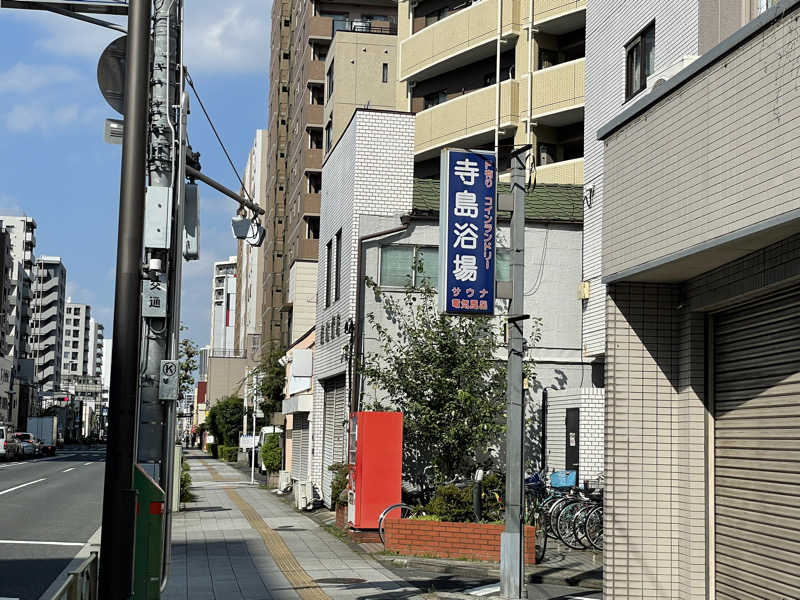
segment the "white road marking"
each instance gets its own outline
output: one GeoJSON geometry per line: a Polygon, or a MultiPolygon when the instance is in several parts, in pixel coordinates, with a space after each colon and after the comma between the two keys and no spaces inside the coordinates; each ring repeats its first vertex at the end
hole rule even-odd
{"type": "Polygon", "coordinates": [[[83,464],[83,466],[87,466],[93,464],[92,462],[87,462],[83,464]]]}
{"type": "Polygon", "coordinates": [[[71,468],[70,468],[63,471],[65,473],[69,472],[75,469],[73,468],[75,467],[71,468]]]}
{"type": "Polygon", "coordinates": [[[0,540],[0,544],[27,545],[41,545],[64,546],[84,546],[84,543],[72,542],[61,542],[39,541],[8,540],[0,540]]]}
{"type": "Polygon", "coordinates": [[[36,480],[16,486],[2,491],[0,491],[0,495],[3,495],[24,487],[38,483],[47,479],[45,477],[40,479],[36,480]]]}

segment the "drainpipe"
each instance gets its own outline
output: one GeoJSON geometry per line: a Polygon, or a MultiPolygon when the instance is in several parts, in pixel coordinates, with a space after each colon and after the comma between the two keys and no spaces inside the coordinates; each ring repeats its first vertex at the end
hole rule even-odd
{"type": "MultiPolygon", "coordinates": [[[[360,357],[362,349],[361,336],[362,332],[361,325],[362,315],[364,267],[363,254],[363,244],[368,241],[385,236],[401,232],[407,231],[411,221],[410,215],[401,215],[401,225],[377,232],[361,236],[358,241],[357,258],[356,303],[356,313],[353,328],[354,347],[351,356],[351,363],[360,357]]],[[[355,369],[352,369],[350,390],[351,394],[350,406],[351,412],[355,412],[359,409],[360,387],[360,377],[355,376],[355,369]]]]}
{"type": "Polygon", "coordinates": [[[497,153],[498,165],[499,168],[499,137],[501,117],[501,63],[502,24],[502,8],[503,0],[497,0],[498,5],[497,16],[496,62],[496,92],[495,96],[496,106],[496,123],[494,141],[494,148],[497,153]]]}
{"type": "MultiPolygon", "coordinates": [[[[532,100],[533,84],[532,80],[533,68],[533,44],[535,0],[530,0],[529,14],[528,43],[528,107],[527,132],[527,144],[532,147],[532,100]]],[[[528,178],[528,184],[530,184],[530,174],[532,171],[532,165],[535,165],[535,149],[528,154],[528,162],[527,168],[528,178]]]]}

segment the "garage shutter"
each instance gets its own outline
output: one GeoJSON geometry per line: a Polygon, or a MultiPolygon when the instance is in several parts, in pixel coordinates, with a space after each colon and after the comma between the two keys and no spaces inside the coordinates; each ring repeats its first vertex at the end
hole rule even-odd
{"type": "Polygon", "coordinates": [[[322,497],[327,506],[332,506],[331,485],[333,474],[328,468],[331,464],[344,461],[344,426],[347,404],[345,379],[342,375],[325,382],[323,450],[322,497]]]}
{"type": "Polygon", "coordinates": [[[715,549],[717,598],[745,599],[800,598],[800,409],[800,288],[796,287],[715,315],[713,348],[715,421],[715,549]]]}
{"type": "Polygon", "coordinates": [[[308,479],[308,462],[310,439],[310,431],[308,417],[308,413],[294,413],[293,418],[292,445],[292,479],[299,481],[303,481],[308,479]]]}

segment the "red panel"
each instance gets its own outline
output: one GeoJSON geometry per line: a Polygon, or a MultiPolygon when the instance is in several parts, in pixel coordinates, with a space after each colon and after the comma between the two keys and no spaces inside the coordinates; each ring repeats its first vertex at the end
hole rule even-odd
{"type": "Polygon", "coordinates": [[[358,412],[357,417],[358,421],[356,463],[353,475],[355,494],[355,517],[352,526],[358,529],[376,529],[378,517],[383,510],[392,504],[399,503],[401,499],[402,461],[402,414],[398,412],[358,412]]]}

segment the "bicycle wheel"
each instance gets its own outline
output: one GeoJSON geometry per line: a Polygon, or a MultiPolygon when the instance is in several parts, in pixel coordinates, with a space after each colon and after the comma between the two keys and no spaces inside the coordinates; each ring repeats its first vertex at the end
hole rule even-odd
{"type": "Polygon", "coordinates": [[[545,555],[547,544],[547,533],[546,526],[544,526],[544,514],[540,507],[536,507],[533,514],[534,520],[533,526],[535,527],[535,540],[536,564],[540,564],[543,560],[545,555]]]}
{"type": "MultiPolygon", "coordinates": [[[[400,518],[408,518],[414,514],[415,509],[407,504],[399,503],[387,507],[380,515],[378,519],[378,534],[381,542],[385,547],[384,524],[386,519],[390,512],[396,510],[400,510],[400,518]]],[[[418,514],[424,514],[424,511],[418,514]]]]}
{"type": "Polygon", "coordinates": [[[575,502],[575,499],[570,497],[563,497],[553,504],[548,515],[548,536],[555,540],[559,539],[557,528],[558,519],[561,512],[567,505],[575,502]]]}
{"type": "Polygon", "coordinates": [[[583,502],[578,501],[574,501],[565,506],[559,514],[556,529],[559,539],[567,546],[574,549],[584,549],[583,545],[576,540],[574,533],[574,520],[577,514],[583,506],[583,502]]]}
{"type": "Polygon", "coordinates": [[[588,548],[590,545],[586,537],[586,518],[591,511],[597,506],[594,502],[586,503],[577,513],[573,522],[574,535],[576,539],[584,548],[588,548]]]}
{"type": "Polygon", "coordinates": [[[586,538],[590,545],[597,550],[603,550],[603,509],[602,505],[598,505],[587,515],[585,528],[586,530],[586,538]]]}

